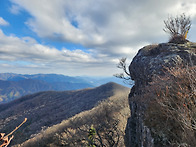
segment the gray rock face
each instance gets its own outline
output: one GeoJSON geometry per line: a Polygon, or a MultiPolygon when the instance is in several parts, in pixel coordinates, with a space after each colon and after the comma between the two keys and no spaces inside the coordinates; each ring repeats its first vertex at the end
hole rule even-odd
{"type": "Polygon", "coordinates": [[[181,64],[185,65],[187,64],[192,65],[196,65],[196,43],[188,42],[189,43],[182,44],[164,43],[156,45],[152,45],[146,46],[139,50],[137,54],[134,58],[129,67],[131,78],[135,81],[135,85],[133,87],[129,96],[129,103],[131,111],[131,116],[128,120],[127,124],[125,140],[126,147],[153,147],[154,145],[150,130],[144,124],[143,119],[143,115],[146,107],[146,103],[140,103],[133,99],[136,95],[141,95],[142,98],[142,93],[144,93],[143,89],[148,83],[152,81],[153,75],[164,75],[164,67],[173,67],[181,64]]]}

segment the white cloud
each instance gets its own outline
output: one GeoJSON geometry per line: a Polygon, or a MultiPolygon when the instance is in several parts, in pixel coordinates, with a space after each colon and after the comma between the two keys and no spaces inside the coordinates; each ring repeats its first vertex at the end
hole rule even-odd
{"type": "Polygon", "coordinates": [[[1,25],[4,26],[8,26],[9,24],[9,22],[8,22],[1,17],[0,18],[0,27],[1,25]]]}
{"type": "Polygon", "coordinates": [[[86,53],[81,50],[76,50],[72,51],[66,50],[68,49],[59,50],[55,48],[42,45],[43,44],[38,44],[35,40],[29,37],[17,38],[19,37],[13,36],[6,36],[0,29],[0,39],[1,37],[0,44],[0,59],[5,58],[3,59],[8,61],[12,60],[15,61],[21,60],[35,62],[44,62],[42,63],[49,62],[55,62],[59,61],[63,62],[65,61],[78,62],[78,61],[83,62],[88,62],[92,60],[92,59],[91,55],[86,53]]]}
{"type": "MultiPolygon", "coordinates": [[[[164,25],[163,20],[167,19],[169,14],[175,15],[183,13],[190,15],[194,23],[196,20],[196,0],[158,0],[142,0],[138,1],[134,0],[59,0],[10,0],[13,4],[12,8],[13,12],[19,13],[19,10],[26,10],[32,17],[25,21],[27,26],[34,31],[37,35],[43,39],[48,39],[57,41],[77,43],[89,48],[88,53],[81,50],[76,50],[72,51],[64,48],[60,51],[54,48],[35,43],[33,39],[25,39],[9,36],[12,41],[18,45],[12,47],[12,50],[15,56],[6,56],[11,60],[16,60],[20,56],[27,61],[31,61],[30,58],[34,59],[34,62],[41,63],[41,60],[45,66],[51,64],[54,66],[62,67],[64,60],[68,63],[65,67],[80,69],[80,74],[85,72],[81,67],[89,68],[89,72],[96,74],[97,70],[92,67],[97,67],[99,70],[103,65],[102,69],[107,68],[116,62],[118,58],[125,57],[132,59],[140,47],[144,46],[144,45],[153,43],[166,42],[169,36],[162,31],[164,25]],[[22,49],[29,49],[27,50],[21,50],[22,49]],[[19,53],[23,52],[22,55],[19,53]]],[[[194,25],[190,31],[191,37],[196,39],[195,33],[191,33],[196,31],[196,27],[194,25]]],[[[7,51],[11,47],[7,44],[7,51]]],[[[112,69],[109,73],[116,71],[112,69]]],[[[69,70],[74,72],[74,69],[69,70]]]]}
{"type": "Polygon", "coordinates": [[[16,14],[20,14],[21,8],[21,7],[15,4],[13,4],[9,9],[9,11],[13,14],[18,15],[16,14]]]}
{"type": "Polygon", "coordinates": [[[78,49],[71,51],[63,47],[61,51],[53,47],[46,46],[38,43],[33,39],[29,37],[20,38],[12,35],[8,36],[5,35],[1,29],[0,31],[0,72],[4,72],[31,73],[58,73],[72,75],[101,75],[100,70],[101,69],[103,70],[108,69],[108,74],[112,75],[113,70],[110,69],[109,66],[115,65],[115,62],[106,57],[98,60],[98,55],[93,55],[89,49],[88,53],[78,49]]]}
{"type": "Polygon", "coordinates": [[[68,1],[60,0],[52,1],[54,0],[33,0],[35,1],[27,0],[11,0],[15,3],[20,6],[31,14],[34,17],[28,20],[27,20],[26,24],[41,37],[57,39],[61,39],[63,41],[70,41],[76,43],[80,43],[84,45],[89,47],[94,48],[94,46],[101,46],[115,43],[116,45],[123,42],[126,46],[134,43],[141,38],[151,42],[154,40],[160,41],[156,39],[156,38],[163,34],[162,30],[163,26],[163,21],[169,14],[173,14],[185,12],[194,16],[196,15],[196,2],[189,0],[185,2],[181,0],[164,0],[158,1],[154,0],[144,1],[144,0],[136,2],[137,1],[123,0],[122,1],[116,0],[101,0],[97,1],[93,0],[83,0],[82,2],[79,0],[68,1]],[[78,23],[78,27],[73,26],[72,23],[74,21],[78,23]]]}

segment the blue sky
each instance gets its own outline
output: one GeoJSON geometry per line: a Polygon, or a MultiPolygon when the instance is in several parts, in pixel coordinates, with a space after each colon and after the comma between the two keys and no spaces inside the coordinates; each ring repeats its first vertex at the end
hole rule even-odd
{"type": "Polygon", "coordinates": [[[0,73],[10,72],[27,74],[44,73],[54,73],[75,76],[87,75],[92,76],[112,76],[113,74],[121,72],[115,67],[121,57],[127,57],[129,63],[140,48],[146,45],[167,42],[170,37],[163,31],[164,25],[163,20],[167,19],[168,15],[176,15],[184,13],[192,18],[192,26],[188,38],[191,42],[196,40],[196,29],[195,25],[196,21],[196,4],[195,0],[139,0],[76,0],[0,0],[0,73]]]}

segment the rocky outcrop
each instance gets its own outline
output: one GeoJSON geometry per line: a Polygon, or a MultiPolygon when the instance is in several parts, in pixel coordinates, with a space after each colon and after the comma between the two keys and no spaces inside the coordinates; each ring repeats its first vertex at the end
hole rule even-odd
{"type": "Polygon", "coordinates": [[[131,116],[128,120],[127,124],[125,140],[126,147],[154,147],[154,140],[152,136],[149,128],[144,125],[143,117],[146,106],[147,107],[145,103],[139,103],[133,98],[138,95],[142,95],[145,91],[143,91],[144,87],[148,85],[148,83],[152,81],[152,77],[155,75],[163,75],[165,67],[171,67],[183,64],[184,65],[188,64],[191,65],[196,65],[196,43],[188,42],[184,44],[164,43],[156,45],[152,45],[146,46],[139,50],[137,54],[134,58],[129,67],[131,77],[135,82],[135,84],[131,90],[129,97],[129,103],[131,111],[131,116]]]}

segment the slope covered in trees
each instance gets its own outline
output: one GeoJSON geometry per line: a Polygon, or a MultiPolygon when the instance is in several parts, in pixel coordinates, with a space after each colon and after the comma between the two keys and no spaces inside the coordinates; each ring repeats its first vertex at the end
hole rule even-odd
{"type": "Polygon", "coordinates": [[[10,131],[10,129],[15,127],[20,122],[25,118],[29,120],[24,124],[24,128],[15,133],[15,138],[12,143],[14,144],[21,143],[26,140],[33,136],[33,134],[37,134],[43,129],[48,127],[59,123],[63,120],[67,119],[83,111],[92,109],[98,102],[119,94],[119,93],[123,95],[123,98],[126,94],[126,99],[129,92],[129,88],[124,87],[120,85],[113,83],[109,83],[96,88],[86,89],[74,91],[54,92],[55,91],[47,92],[42,92],[31,95],[25,96],[21,98],[6,104],[0,104],[0,130],[5,133],[10,131]]]}

